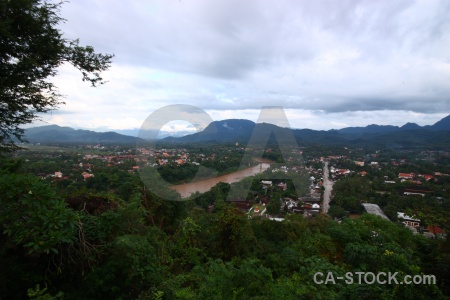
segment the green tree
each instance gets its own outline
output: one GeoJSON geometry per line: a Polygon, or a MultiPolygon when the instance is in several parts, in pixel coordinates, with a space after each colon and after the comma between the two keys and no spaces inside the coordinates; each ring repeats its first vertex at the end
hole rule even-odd
{"type": "Polygon", "coordinates": [[[251,245],[255,242],[255,238],[247,216],[234,208],[225,208],[223,211],[219,212],[215,230],[218,240],[218,250],[222,258],[228,260],[236,256],[243,256],[249,252],[251,245]]]}
{"type": "Polygon", "coordinates": [[[281,206],[281,202],[279,198],[277,197],[273,197],[269,202],[267,206],[267,212],[271,215],[276,215],[280,213],[281,206]]]}
{"type": "Polygon", "coordinates": [[[337,218],[339,219],[344,217],[348,214],[347,213],[341,206],[337,205],[331,205],[328,214],[333,218],[337,218]]]}
{"type": "Polygon", "coordinates": [[[71,40],[63,38],[62,32],[57,28],[59,23],[64,21],[58,14],[61,3],[50,3],[44,0],[0,0],[0,152],[11,151],[18,149],[14,138],[22,140],[24,131],[19,126],[30,123],[37,118],[37,113],[47,112],[61,104],[61,96],[58,92],[56,86],[48,79],[57,75],[57,68],[67,61],[82,72],[83,81],[88,81],[94,86],[105,83],[99,73],[108,69],[113,55],[95,53],[92,46],[80,46],[78,40],[71,40]]]}
{"type": "Polygon", "coordinates": [[[67,208],[65,202],[56,195],[56,191],[44,182],[33,176],[25,175],[10,174],[10,175],[0,175],[0,189],[2,192],[2,197],[0,203],[0,225],[4,234],[10,238],[7,244],[8,247],[21,246],[27,248],[29,253],[39,254],[53,252],[58,253],[59,247],[63,244],[73,244],[76,238],[75,233],[76,228],[77,216],[71,209],[67,208]]]}

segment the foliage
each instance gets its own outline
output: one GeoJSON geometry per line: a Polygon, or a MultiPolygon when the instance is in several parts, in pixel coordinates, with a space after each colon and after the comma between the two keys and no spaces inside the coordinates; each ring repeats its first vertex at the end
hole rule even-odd
{"type": "Polygon", "coordinates": [[[267,206],[267,213],[271,215],[275,215],[280,213],[281,205],[281,201],[278,197],[278,199],[275,197],[270,200],[267,206]]]}
{"type": "Polygon", "coordinates": [[[156,285],[161,282],[163,273],[159,265],[153,237],[150,235],[146,236],[134,235],[124,235],[115,239],[110,246],[108,258],[85,277],[84,285],[87,298],[115,298],[119,296],[125,297],[136,296],[142,291],[156,285]]]}
{"type": "Polygon", "coordinates": [[[337,205],[330,205],[329,211],[328,212],[331,217],[335,218],[340,219],[346,216],[347,214],[347,213],[341,206],[337,205]]]}
{"type": "Polygon", "coordinates": [[[18,246],[22,246],[28,249],[28,253],[32,253],[39,254],[53,252],[58,254],[58,248],[63,244],[70,244],[74,242],[77,217],[75,213],[67,207],[64,201],[57,196],[55,192],[49,185],[30,175],[9,174],[0,176],[0,189],[3,193],[0,203],[0,222],[4,234],[8,236],[12,245],[18,246]]]}
{"type": "MultiPolygon", "coordinates": [[[[79,155],[57,152],[29,152],[20,154],[24,160],[4,159],[0,161],[1,214],[2,226],[26,225],[30,223],[14,223],[13,219],[21,218],[22,214],[43,223],[34,212],[41,210],[45,214],[56,212],[65,219],[65,225],[75,223],[74,229],[65,236],[74,238],[69,242],[61,241],[57,246],[58,254],[41,252],[27,253],[29,249],[14,240],[14,235],[0,235],[0,267],[0,299],[26,299],[29,287],[39,284],[47,289],[29,289],[33,297],[51,297],[61,291],[66,299],[92,299],[103,298],[126,299],[448,299],[449,253],[448,239],[427,239],[420,235],[415,235],[399,223],[368,214],[336,221],[324,213],[307,218],[296,214],[286,214],[283,223],[258,217],[250,218],[226,201],[232,186],[236,194],[233,199],[246,199],[242,195],[250,185],[249,202],[258,201],[257,195],[264,194],[260,181],[268,178],[264,173],[233,184],[221,183],[197,198],[184,201],[165,184],[157,184],[159,196],[143,186],[137,173],[129,171],[134,162],[108,166],[100,159],[87,162],[95,176],[92,181],[79,179],[79,163],[88,164],[79,155]],[[332,272],[335,277],[360,271],[373,272],[398,272],[398,280],[405,275],[433,274],[437,277],[437,285],[361,284],[348,284],[336,279],[336,284],[316,284],[314,274],[332,272]],[[57,171],[69,175],[68,180],[35,174],[57,171]],[[54,262],[67,266],[52,273],[54,262]],[[166,195],[178,201],[163,200],[166,195]],[[23,210],[15,215],[15,208],[23,210]],[[63,199],[72,209],[66,208],[63,199]]],[[[373,174],[364,178],[352,175],[337,182],[334,201],[350,204],[350,198],[378,203],[390,215],[403,207],[408,214],[417,212],[423,221],[446,229],[447,194],[448,182],[445,178],[429,185],[444,196],[440,199],[429,197],[408,198],[398,195],[396,189],[401,183],[382,194],[373,191],[383,187],[383,173],[367,169],[373,174]]],[[[267,198],[278,199],[289,195],[274,186],[267,190],[267,198]]],[[[157,170],[153,168],[142,176],[153,183],[157,170]]],[[[332,202],[330,212],[333,217],[335,207],[342,214],[344,210],[332,202]]],[[[291,181],[282,180],[288,183],[288,191],[295,197],[291,181]]],[[[47,228],[46,232],[56,232],[63,229],[47,228]]],[[[23,228],[17,227],[16,232],[26,232],[23,228]]]]}
{"type": "Polygon", "coordinates": [[[50,300],[63,299],[63,295],[65,295],[61,292],[60,292],[54,296],[52,296],[47,292],[47,288],[42,289],[41,290],[39,285],[35,285],[37,286],[33,289],[32,288],[28,289],[27,294],[30,300],[50,300]]]}
{"type": "Polygon", "coordinates": [[[333,198],[333,203],[337,204],[347,211],[358,213],[362,212],[363,208],[361,205],[362,201],[367,199],[367,195],[370,190],[369,182],[363,177],[348,177],[340,180],[335,183],[333,187],[333,192],[335,195],[333,198]]]}
{"type": "Polygon", "coordinates": [[[61,104],[61,96],[50,78],[57,75],[57,68],[67,61],[82,72],[83,81],[88,81],[94,86],[104,82],[99,73],[108,69],[113,55],[95,53],[93,47],[89,46],[84,47],[79,45],[79,41],[65,39],[58,28],[59,24],[64,21],[58,14],[62,3],[53,3],[42,0],[19,0],[15,1],[1,0],[0,5],[0,75],[0,151],[10,151],[18,149],[13,138],[21,140],[24,132],[19,126],[33,121],[38,113],[47,112],[61,104]]]}
{"type": "Polygon", "coordinates": [[[245,255],[249,251],[254,240],[254,235],[247,216],[239,212],[237,209],[227,207],[218,213],[218,219],[214,231],[217,237],[218,253],[224,259],[228,260],[234,257],[239,257],[245,255]]]}

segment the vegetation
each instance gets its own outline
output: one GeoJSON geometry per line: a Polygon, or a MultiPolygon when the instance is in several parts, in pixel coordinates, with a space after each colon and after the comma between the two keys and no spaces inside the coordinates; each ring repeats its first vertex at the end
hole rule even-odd
{"type": "MultiPolygon", "coordinates": [[[[102,298],[125,299],[414,299],[446,299],[449,274],[448,243],[446,239],[427,239],[420,235],[415,235],[401,224],[365,214],[356,219],[345,218],[353,206],[352,194],[359,200],[370,200],[383,206],[384,197],[394,197],[373,192],[380,183],[374,167],[365,178],[354,174],[336,181],[330,215],[344,220],[338,222],[323,214],[308,218],[301,215],[284,214],[285,221],[279,222],[259,217],[251,218],[226,201],[231,189],[229,184],[221,183],[202,195],[187,201],[166,201],[147,190],[133,167],[135,162],[127,157],[128,149],[122,148],[115,157],[123,157],[119,162],[107,152],[91,159],[85,152],[50,148],[40,152],[26,151],[0,160],[0,188],[2,192],[0,211],[0,223],[2,227],[0,261],[3,271],[0,276],[0,298],[15,299],[87,299],[102,298]],[[437,279],[436,284],[409,285],[391,284],[356,284],[348,284],[337,278],[335,284],[318,284],[313,280],[317,271],[326,274],[331,271],[336,278],[351,272],[396,272],[399,282],[406,275],[433,274],[437,279]],[[96,176],[85,179],[79,175],[88,169],[96,176]],[[64,175],[60,178],[52,176],[56,170],[64,175]]],[[[280,211],[279,197],[296,197],[293,183],[287,180],[287,190],[266,189],[270,199],[266,208],[273,213],[280,211]]],[[[236,183],[235,193],[240,194],[248,183],[251,191],[264,192],[259,181],[270,178],[267,173],[236,183]]],[[[418,198],[412,207],[428,208],[421,211],[440,220],[435,212],[445,207],[428,205],[418,198]]],[[[399,196],[395,209],[411,207],[399,196]]],[[[166,186],[160,186],[162,192],[175,193],[166,186]]],[[[434,189],[438,192],[447,183],[443,180],[441,185],[434,189]]],[[[257,201],[250,192],[248,200],[257,201]]],[[[313,165],[315,160],[308,160],[308,164],[313,165]]]]}
{"type": "Polygon", "coordinates": [[[46,112],[57,107],[61,102],[61,96],[50,79],[57,75],[57,68],[66,62],[71,64],[82,72],[83,81],[89,81],[93,86],[104,83],[99,73],[108,69],[113,55],[95,53],[92,46],[80,46],[78,40],[65,40],[57,25],[64,21],[58,14],[61,3],[53,3],[43,0],[0,0],[0,6],[0,112],[0,151],[10,151],[18,149],[14,139],[22,140],[23,131],[20,126],[31,122],[36,119],[37,113],[46,112]]]}

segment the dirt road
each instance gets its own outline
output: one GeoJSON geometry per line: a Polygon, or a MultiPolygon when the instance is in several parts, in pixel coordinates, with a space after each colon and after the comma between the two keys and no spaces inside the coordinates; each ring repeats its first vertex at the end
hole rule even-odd
{"type": "Polygon", "coordinates": [[[324,191],[323,202],[323,213],[328,213],[329,207],[329,203],[331,199],[331,195],[333,184],[333,180],[332,182],[329,178],[329,174],[328,161],[324,162],[323,175],[324,180],[323,185],[325,189],[324,191]]]}

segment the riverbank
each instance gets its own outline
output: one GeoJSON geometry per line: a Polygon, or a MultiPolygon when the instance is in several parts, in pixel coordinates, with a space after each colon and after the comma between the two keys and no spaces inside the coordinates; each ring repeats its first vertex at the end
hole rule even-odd
{"type": "Polygon", "coordinates": [[[177,185],[173,185],[169,187],[180,193],[182,198],[187,198],[192,194],[196,192],[203,193],[209,191],[213,187],[220,182],[228,183],[230,184],[241,180],[247,177],[255,175],[263,172],[269,168],[272,163],[262,162],[259,164],[242,170],[219,176],[212,178],[202,180],[183,184],[177,185]]]}

